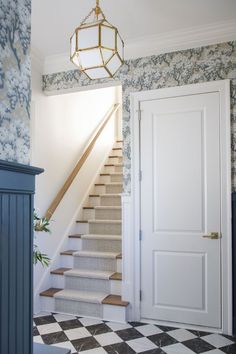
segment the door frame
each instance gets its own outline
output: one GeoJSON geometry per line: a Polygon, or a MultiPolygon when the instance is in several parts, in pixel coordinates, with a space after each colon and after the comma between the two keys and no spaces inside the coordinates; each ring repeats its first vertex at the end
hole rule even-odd
{"type": "MultiPolygon", "coordinates": [[[[222,239],[221,247],[222,257],[221,269],[222,285],[222,328],[218,329],[204,327],[204,329],[214,332],[221,332],[232,335],[232,254],[231,199],[231,133],[230,110],[230,80],[218,81],[166,88],[154,90],[131,93],[131,178],[132,182],[131,187],[131,197],[123,195],[123,249],[125,262],[123,263],[124,269],[124,279],[123,296],[130,300],[132,307],[128,316],[134,320],[146,320],[141,318],[140,303],[141,305],[141,270],[140,211],[140,123],[141,114],[140,105],[142,101],[192,95],[196,94],[218,92],[220,96],[220,143],[221,149],[220,153],[221,159],[221,217],[222,239]]],[[[173,326],[186,327],[200,329],[200,326],[190,326],[172,323],[173,326]]],[[[168,324],[168,322],[158,322],[164,324],[168,324]]]]}

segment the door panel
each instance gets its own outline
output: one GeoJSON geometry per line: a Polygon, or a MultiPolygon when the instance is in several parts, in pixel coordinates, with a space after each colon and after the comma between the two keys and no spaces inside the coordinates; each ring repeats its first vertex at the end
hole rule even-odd
{"type": "Polygon", "coordinates": [[[140,124],[141,134],[141,166],[143,178],[141,185],[141,226],[143,233],[143,237],[141,249],[141,283],[142,291],[141,314],[143,318],[177,322],[221,328],[221,287],[220,264],[220,239],[211,239],[202,237],[213,232],[221,232],[220,218],[220,151],[219,128],[219,93],[211,93],[187,96],[141,102],[142,115],[140,124]]]}

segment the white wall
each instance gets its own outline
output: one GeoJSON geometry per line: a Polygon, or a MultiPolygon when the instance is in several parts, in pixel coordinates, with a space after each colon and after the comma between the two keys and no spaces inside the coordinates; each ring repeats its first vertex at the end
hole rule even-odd
{"type": "MultiPolygon", "coordinates": [[[[31,164],[45,169],[44,173],[37,177],[36,184],[35,207],[39,214],[43,216],[58,191],[82,154],[90,138],[112,105],[120,101],[121,97],[119,87],[99,89],[48,97],[41,92],[41,80],[40,73],[33,68],[32,77],[32,115],[31,138],[31,164]]],[[[120,138],[119,126],[118,121],[119,113],[108,125],[95,146],[92,153],[53,216],[51,223],[52,235],[41,233],[37,236],[36,242],[42,252],[48,254],[54,267],[58,262],[57,254],[63,246],[69,232],[71,232],[82,203],[86,196],[96,175],[103,164],[104,160],[115,140],[120,138]]],[[[38,292],[48,285],[48,270],[43,269],[41,265],[36,265],[34,275],[36,311],[39,310],[38,292]]]]}

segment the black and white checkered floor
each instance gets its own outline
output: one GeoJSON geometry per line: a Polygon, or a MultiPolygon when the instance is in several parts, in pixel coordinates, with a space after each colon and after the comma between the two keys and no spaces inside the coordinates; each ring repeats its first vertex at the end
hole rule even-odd
{"type": "Polygon", "coordinates": [[[38,343],[43,343],[63,348],[71,349],[71,353],[96,354],[132,354],[136,353],[155,354],[198,354],[202,353],[213,354],[236,354],[236,339],[228,336],[175,328],[152,325],[153,324],[135,323],[122,324],[102,321],[89,318],[82,318],[58,314],[41,314],[34,318],[34,341],[38,343]]]}

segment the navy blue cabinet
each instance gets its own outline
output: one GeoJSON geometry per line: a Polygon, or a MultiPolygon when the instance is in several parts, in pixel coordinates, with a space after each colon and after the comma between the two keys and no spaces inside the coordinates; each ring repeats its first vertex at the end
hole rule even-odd
{"type": "Polygon", "coordinates": [[[33,196],[35,188],[35,175],[39,174],[44,170],[27,166],[0,160],[0,354],[33,354],[32,333],[32,320],[33,316],[32,309],[32,277],[33,271],[32,267],[33,231],[33,196]]]}

